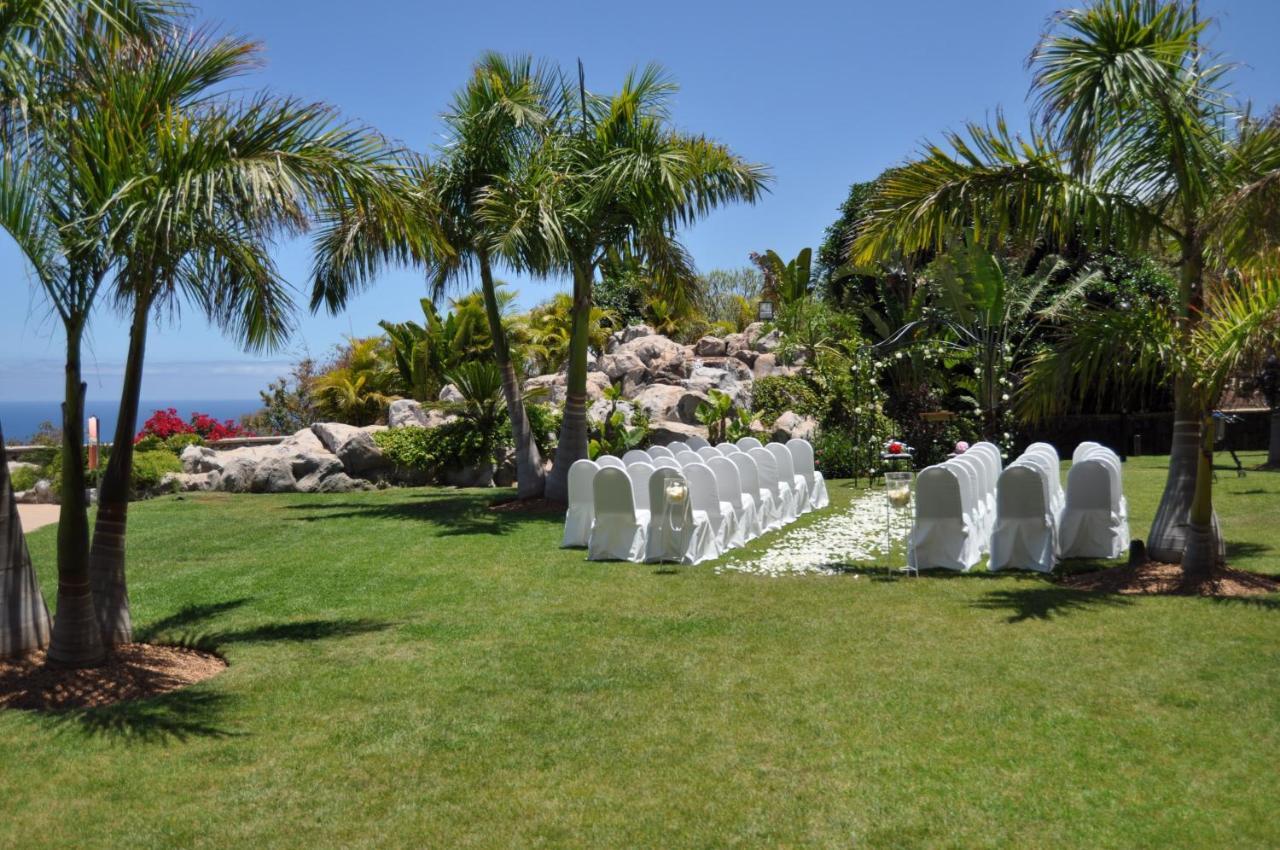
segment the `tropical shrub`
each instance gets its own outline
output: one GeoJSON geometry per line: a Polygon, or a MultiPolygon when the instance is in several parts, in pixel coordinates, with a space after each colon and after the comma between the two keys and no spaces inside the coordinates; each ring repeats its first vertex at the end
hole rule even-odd
{"type": "Polygon", "coordinates": [[[19,492],[31,489],[40,478],[38,470],[27,467],[19,467],[10,472],[10,479],[12,488],[15,492],[19,492]]]}
{"type": "MultiPolygon", "coordinates": [[[[730,423],[739,422],[741,415],[746,411],[735,411],[731,396],[715,388],[708,390],[708,400],[700,403],[695,412],[696,419],[708,429],[708,439],[714,444],[727,440],[730,423]]],[[[748,413],[747,422],[749,428],[750,417],[748,413]]]]}
{"type": "MultiPolygon", "coordinates": [[[[155,434],[146,434],[135,440],[135,451],[139,452],[160,450],[166,448],[166,441],[155,434]]],[[[180,434],[175,434],[174,437],[183,436],[180,434]]]]}
{"type": "Polygon", "coordinates": [[[374,434],[374,440],[387,458],[398,467],[434,473],[441,470],[460,468],[492,461],[494,443],[493,434],[484,434],[466,420],[459,420],[433,428],[410,426],[391,429],[374,434]]]}
{"type": "Polygon", "coordinates": [[[649,417],[637,407],[633,412],[628,425],[625,412],[618,408],[622,399],[620,387],[612,387],[604,391],[604,398],[611,402],[609,411],[599,423],[591,423],[588,446],[588,454],[591,459],[608,454],[619,456],[630,450],[641,448],[648,439],[649,427],[649,417]]]}
{"type": "Polygon", "coordinates": [[[825,412],[825,407],[814,384],[804,377],[798,375],[764,377],[754,382],[752,390],[752,406],[754,414],[764,422],[769,425],[782,413],[789,410],[799,414],[820,417],[825,412]]]}
{"type": "Polygon", "coordinates": [[[264,408],[246,418],[246,427],[260,434],[292,434],[318,421],[318,412],[313,394],[313,390],[317,375],[315,360],[305,357],[293,366],[289,375],[281,377],[268,385],[267,389],[259,392],[264,408]]]}
{"type": "MultiPolygon", "coordinates": [[[[160,448],[140,451],[135,450],[131,475],[131,498],[139,498],[154,494],[165,474],[182,472],[182,465],[176,455],[162,444],[160,448]]],[[[61,497],[62,489],[62,459],[60,453],[51,462],[43,475],[50,480],[54,493],[61,497]]],[[[96,487],[109,454],[105,452],[98,470],[90,470],[86,468],[86,487],[96,487]]]]}
{"type": "Polygon", "coordinates": [[[163,445],[176,455],[180,455],[185,448],[192,445],[204,445],[206,441],[199,433],[183,433],[173,435],[164,441],[163,445]]]}
{"type": "Polygon", "coordinates": [[[253,434],[231,420],[218,420],[206,414],[193,412],[189,422],[181,419],[174,407],[161,410],[156,410],[144,423],[142,428],[135,437],[135,446],[148,437],[155,437],[161,446],[149,443],[153,450],[162,446],[165,441],[176,435],[194,434],[206,441],[211,441],[252,435],[253,434]]]}

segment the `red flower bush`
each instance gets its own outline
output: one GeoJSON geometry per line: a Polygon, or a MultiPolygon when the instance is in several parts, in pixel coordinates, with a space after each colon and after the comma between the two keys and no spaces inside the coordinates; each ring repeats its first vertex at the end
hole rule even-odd
{"type": "Polygon", "coordinates": [[[206,441],[210,441],[243,436],[252,436],[250,432],[242,428],[231,420],[220,421],[206,414],[193,412],[189,422],[183,420],[174,407],[163,410],[155,410],[150,418],[145,421],[141,430],[135,437],[135,443],[148,436],[154,436],[162,440],[180,434],[197,434],[206,441]]]}

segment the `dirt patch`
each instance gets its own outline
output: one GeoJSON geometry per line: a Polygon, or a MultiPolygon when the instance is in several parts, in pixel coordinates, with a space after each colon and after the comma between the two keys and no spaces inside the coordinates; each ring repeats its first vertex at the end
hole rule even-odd
{"type": "Polygon", "coordinates": [[[1156,562],[1148,562],[1138,565],[1127,565],[1100,571],[1067,576],[1059,584],[1073,589],[1131,595],[1189,595],[1231,597],[1244,597],[1280,592],[1280,580],[1273,577],[1227,567],[1219,568],[1206,579],[1196,583],[1187,583],[1181,565],[1156,562]]]}
{"type": "Polygon", "coordinates": [[[225,660],[210,653],[179,647],[145,644],[129,644],[118,647],[101,667],[82,669],[62,669],[45,667],[45,652],[34,653],[22,659],[0,661],[0,707],[33,710],[54,710],[101,707],[128,700],[144,699],[173,691],[212,677],[227,667],[225,660]]]}
{"type": "Polygon", "coordinates": [[[496,502],[489,506],[490,511],[505,513],[542,514],[564,513],[567,509],[566,503],[539,498],[540,499],[521,500],[513,499],[496,502]]]}

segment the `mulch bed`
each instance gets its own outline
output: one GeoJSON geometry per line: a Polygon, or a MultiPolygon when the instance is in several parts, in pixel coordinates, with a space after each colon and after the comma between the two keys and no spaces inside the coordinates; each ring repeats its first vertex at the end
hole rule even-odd
{"type": "Polygon", "coordinates": [[[78,669],[49,668],[44,665],[45,653],[40,651],[24,658],[0,661],[0,707],[33,710],[58,710],[101,707],[120,702],[158,696],[212,677],[227,667],[225,660],[214,654],[180,647],[145,644],[128,644],[116,648],[103,665],[94,668],[78,669]]]}
{"type": "Polygon", "coordinates": [[[1217,569],[1207,579],[1194,583],[1187,583],[1181,565],[1149,561],[1138,565],[1127,565],[1099,571],[1068,576],[1060,580],[1061,585],[1079,590],[1131,595],[1182,595],[1224,597],[1245,597],[1280,592],[1280,581],[1274,577],[1253,573],[1224,566],[1217,569]]]}
{"type": "Polygon", "coordinates": [[[558,513],[563,514],[567,508],[566,503],[539,498],[540,499],[522,500],[513,499],[496,502],[489,506],[490,511],[505,513],[545,514],[558,513]]]}

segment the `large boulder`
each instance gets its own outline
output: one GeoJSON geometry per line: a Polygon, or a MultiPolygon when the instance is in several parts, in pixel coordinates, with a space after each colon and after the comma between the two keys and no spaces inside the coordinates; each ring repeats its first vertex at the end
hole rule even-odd
{"type": "MultiPolygon", "coordinates": [[[[590,404],[587,409],[587,416],[590,421],[598,423],[603,422],[613,409],[613,403],[605,399],[600,399],[590,404]]],[[[630,424],[635,408],[632,403],[625,401],[619,401],[615,410],[622,412],[626,423],[630,424]]]]}
{"type": "Polygon", "coordinates": [[[239,456],[230,459],[222,465],[218,488],[227,492],[242,493],[250,492],[255,475],[257,462],[254,458],[247,456],[239,456]]]}
{"type": "Polygon", "coordinates": [[[160,489],[181,492],[206,492],[218,489],[220,477],[220,473],[212,471],[201,473],[167,473],[160,479],[160,489]]]}
{"type": "Polygon", "coordinates": [[[749,324],[742,333],[745,344],[748,348],[754,348],[756,341],[766,334],[766,327],[765,323],[757,321],[749,324]]]}
{"type": "Polygon", "coordinates": [[[737,352],[745,350],[750,350],[750,346],[744,333],[734,333],[727,335],[724,339],[726,356],[734,356],[737,352]]]}
{"type": "Polygon", "coordinates": [[[303,479],[297,483],[297,492],[310,493],[342,493],[360,490],[369,490],[374,488],[370,481],[352,478],[345,473],[340,472],[322,479],[317,479],[314,474],[303,479]]]}
{"type": "Polygon", "coordinates": [[[780,330],[776,328],[768,333],[761,336],[754,340],[753,347],[756,351],[764,353],[773,352],[781,345],[782,339],[782,334],[780,330]]]}
{"type": "MultiPolygon", "coordinates": [[[[548,389],[548,401],[554,404],[563,404],[567,395],[567,374],[563,372],[551,375],[543,375],[532,378],[524,382],[526,391],[540,387],[548,389]]],[[[587,376],[587,398],[589,403],[603,397],[604,391],[612,386],[607,374],[602,371],[588,371],[587,376]]]]}
{"type": "Polygon", "coordinates": [[[635,338],[626,342],[616,350],[613,354],[629,353],[639,359],[650,372],[681,370],[685,357],[684,347],[664,336],[654,334],[635,338]]]}
{"type": "Polygon", "coordinates": [[[744,348],[734,351],[731,356],[736,360],[748,368],[752,368],[758,358],[759,354],[753,350],[744,348]]]}
{"type": "Polygon", "coordinates": [[[189,445],[182,450],[180,457],[184,472],[191,474],[198,474],[216,471],[220,471],[224,465],[224,459],[221,454],[205,446],[189,445]]]}
{"type": "Polygon", "coordinates": [[[390,466],[373,439],[373,433],[386,428],[375,426],[360,428],[340,423],[316,423],[311,428],[326,450],[335,455],[341,462],[347,474],[356,477],[367,477],[371,474],[384,471],[390,466]]]}
{"type": "Polygon", "coordinates": [[[426,414],[420,402],[413,399],[397,399],[389,405],[387,421],[388,426],[392,428],[410,426],[428,427],[426,414]]]}
{"type": "Polygon", "coordinates": [[[713,336],[708,335],[701,338],[694,344],[694,355],[702,357],[718,357],[725,356],[727,352],[727,345],[726,340],[713,336]]]}
{"type": "Polygon", "coordinates": [[[461,403],[465,401],[463,396],[456,386],[450,383],[445,385],[441,390],[438,396],[438,401],[449,403],[461,403]]]}
{"type": "Polygon", "coordinates": [[[634,352],[625,351],[612,354],[606,354],[599,358],[598,364],[600,369],[613,383],[620,384],[624,395],[633,395],[641,386],[651,383],[651,376],[645,363],[634,352]]]}
{"type": "Polygon", "coordinates": [[[651,443],[658,445],[665,445],[678,441],[687,441],[690,437],[697,436],[706,439],[708,430],[704,427],[673,421],[663,421],[652,424],[649,436],[651,443]]]}
{"type": "Polygon", "coordinates": [[[811,441],[816,433],[816,422],[812,417],[802,416],[792,411],[785,411],[777,417],[773,425],[772,436],[775,441],[782,442],[795,438],[811,441]]]}
{"type": "Polygon", "coordinates": [[[678,421],[693,425],[697,423],[695,412],[699,405],[707,400],[707,395],[702,392],[684,387],[664,384],[653,384],[643,389],[633,400],[634,406],[645,411],[651,421],[678,421]]]}
{"type": "Polygon", "coordinates": [[[758,356],[753,367],[754,379],[758,380],[762,378],[776,376],[789,376],[799,372],[799,367],[786,366],[780,363],[777,355],[773,353],[765,353],[758,356]]]}
{"type": "Polygon", "coordinates": [[[712,388],[728,394],[734,406],[749,408],[751,403],[751,373],[739,362],[731,359],[723,361],[728,368],[724,368],[704,365],[694,367],[689,378],[682,382],[684,387],[707,395],[712,388]]]}
{"type": "Polygon", "coordinates": [[[336,455],[324,451],[315,453],[307,452],[281,456],[289,465],[291,474],[296,481],[311,475],[316,475],[321,479],[343,472],[345,468],[342,462],[336,455]]]}
{"type": "Polygon", "coordinates": [[[655,335],[655,330],[647,325],[642,324],[629,326],[612,334],[606,344],[606,352],[611,353],[618,347],[639,337],[655,335]]]}

